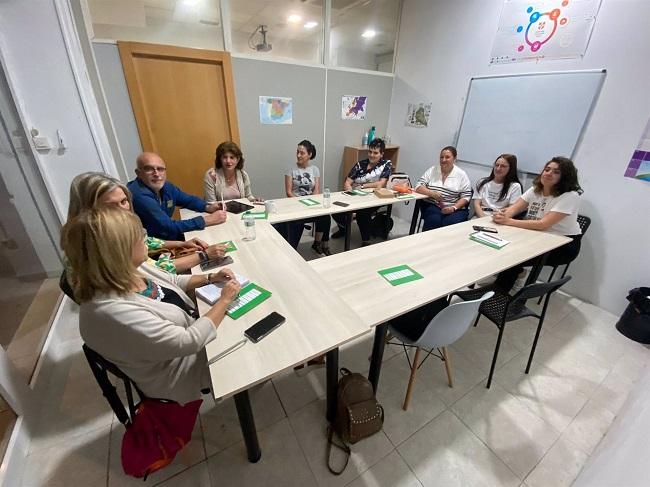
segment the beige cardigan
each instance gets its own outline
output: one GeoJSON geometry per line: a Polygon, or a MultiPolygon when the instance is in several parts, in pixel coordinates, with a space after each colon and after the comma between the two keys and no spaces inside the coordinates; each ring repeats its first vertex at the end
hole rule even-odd
{"type": "MultiPolygon", "coordinates": [[[[221,202],[221,194],[226,184],[222,169],[216,170],[213,167],[206,172],[204,179],[204,194],[206,203],[221,202]]],[[[250,179],[245,170],[236,170],[236,183],[242,198],[246,198],[250,200],[254,199],[252,192],[250,179]]]]}
{"type": "MultiPolygon", "coordinates": [[[[194,320],[176,305],[156,301],[136,293],[121,297],[113,293],[98,296],[81,305],[79,319],[81,336],[88,346],[116,365],[135,382],[147,397],[168,399],[184,403],[200,398],[200,390],[210,386],[205,349],[205,345],[217,337],[213,321],[205,317],[194,320]]],[[[194,306],[194,302],[184,293],[191,275],[173,275],[143,263],[138,270],[145,276],[152,279],[160,285],[174,290],[189,305],[194,306]]]]}

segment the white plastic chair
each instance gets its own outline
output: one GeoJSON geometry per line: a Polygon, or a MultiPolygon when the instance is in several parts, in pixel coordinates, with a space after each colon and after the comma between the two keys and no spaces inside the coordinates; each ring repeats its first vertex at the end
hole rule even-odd
{"type": "Polygon", "coordinates": [[[411,366],[411,373],[402,409],[407,410],[411,399],[412,389],[419,366],[432,354],[444,361],[449,386],[453,388],[453,383],[449,353],[446,347],[456,341],[465,334],[477,315],[480,304],[494,295],[491,290],[479,298],[471,301],[458,302],[450,305],[438,313],[429,323],[420,337],[415,342],[406,336],[393,326],[389,325],[389,332],[403,343],[405,347],[415,347],[416,351],[411,366]],[[418,364],[419,357],[421,349],[429,350],[427,356],[418,364]],[[433,349],[438,349],[439,353],[435,353],[433,349]]]}

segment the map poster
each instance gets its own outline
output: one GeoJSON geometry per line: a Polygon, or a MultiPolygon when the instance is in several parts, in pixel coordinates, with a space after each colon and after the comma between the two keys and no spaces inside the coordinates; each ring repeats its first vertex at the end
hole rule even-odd
{"type": "Polygon", "coordinates": [[[587,47],[600,5],[601,0],[504,0],[503,6],[489,64],[496,64],[535,60],[571,58],[583,57],[587,47]]]}
{"type": "Polygon", "coordinates": [[[421,128],[427,127],[432,106],[432,103],[408,103],[408,107],[407,112],[405,126],[421,128]]]}
{"type": "Polygon", "coordinates": [[[366,120],[367,96],[360,96],[342,95],[342,109],[341,116],[343,120],[366,120]]]}
{"type": "Polygon", "coordinates": [[[650,182],[650,119],[649,119],[644,132],[636,149],[633,153],[631,159],[625,172],[625,176],[650,182]]]}
{"type": "Polygon", "coordinates": [[[263,124],[279,124],[292,125],[292,98],[267,96],[259,96],[259,108],[260,122],[263,124]]]}

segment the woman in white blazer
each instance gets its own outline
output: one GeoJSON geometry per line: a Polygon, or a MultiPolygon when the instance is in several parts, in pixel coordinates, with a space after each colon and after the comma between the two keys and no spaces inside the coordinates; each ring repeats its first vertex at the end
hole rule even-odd
{"type": "Polygon", "coordinates": [[[67,222],[62,228],[61,245],[66,254],[71,270],[71,283],[75,297],[81,303],[79,319],[81,336],[89,347],[116,365],[135,382],[141,391],[148,397],[174,400],[182,404],[200,398],[200,390],[210,386],[205,349],[206,344],[215,339],[227,307],[238,294],[239,286],[230,270],[226,269],[205,275],[174,275],[147,265],[142,265],[147,259],[146,235],[136,214],[111,207],[106,207],[81,213],[67,222]],[[192,301],[185,292],[207,284],[225,281],[220,300],[200,318],[192,301]]]}

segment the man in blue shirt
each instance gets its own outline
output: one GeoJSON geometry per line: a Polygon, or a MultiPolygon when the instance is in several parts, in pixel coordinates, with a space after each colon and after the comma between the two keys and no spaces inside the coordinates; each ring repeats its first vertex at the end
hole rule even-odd
{"type": "Polygon", "coordinates": [[[183,233],[203,229],[207,226],[223,223],[226,219],[226,212],[221,210],[218,203],[208,204],[198,197],[186,194],[173,184],[166,181],[166,166],[161,157],[154,153],[145,152],[138,156],[136,172],[137,178],[131,181],[127,185],[132,194],[134,211],[139,216],[148,235],[166,240],[183,240],[183,233]],[[175,220],[171,218],[177,205],[182,208],[186,208],[199,212],[206,212],[209,214],[185,220],[175,220]]]}

